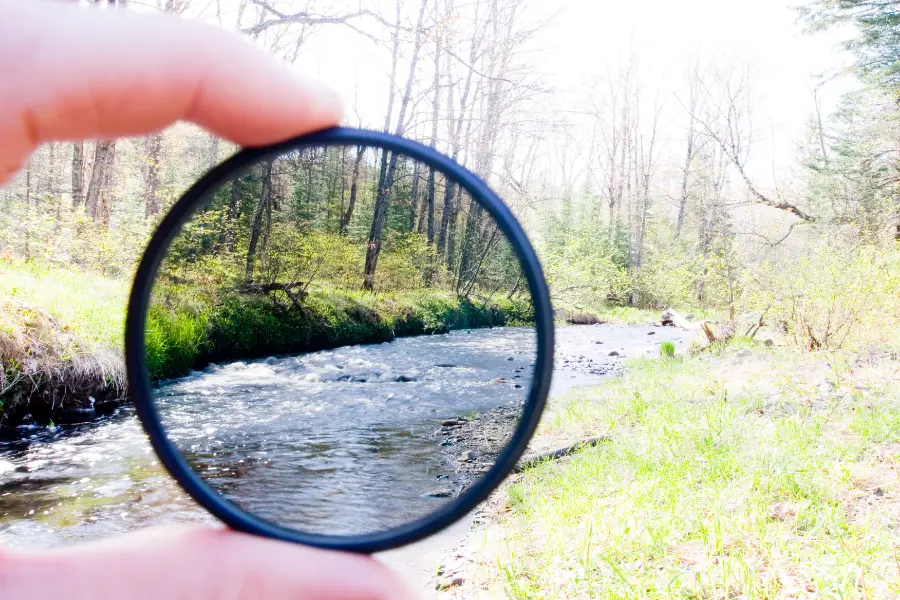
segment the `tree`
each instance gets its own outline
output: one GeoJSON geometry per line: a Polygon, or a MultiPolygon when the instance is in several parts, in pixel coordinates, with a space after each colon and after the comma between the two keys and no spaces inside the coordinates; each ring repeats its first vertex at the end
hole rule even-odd
{"type": "Polygon", "coordinates": [[[247,254],[245,274],[245,285],[249,286],[254,283],[254,278],[258,247],[260,236],[265,234],[271,223],[272,188],[274,160],[269,160],[262,166],[262,190],[254,214],[247,254]]]}
{"type": "Polygon", "coordinates": [[[143,197],[143,201],[145,208],[145,216],[149,218],[158,214],[161,208],[159,196],[160,170],[162,147],[162,134],[157,134],[144,139],[145,156],[143,168],[144,190],[143,197]]]}
{"type": "MultiPolygon", "coordinates": [[[[398,157],[396,153],[389,153],[386,148],[382,154],[381,171],[374,213],[367,246],[364,276],[363,289],[370,290],[374,289],[377,264],[382,242],[383,231],[395,175],[398,157]]],[[[422,2],[414,32],[414,41],[407,79],[400,105],[395,131],[395,135],[402,136],[406,125],[405,118],[411,98],[412,88],[418,60],[423,30],[423,21],[427,2],[422,2]]],[[[401,0],[397,0],[397,15],[392,72],[392,84],[397,62],[397,40],[399,35],[401,8],[401,0]]],[[[386,124],[390,122],[390,103],[386,124]]],[[[393,88],[391,91],[393,100],[393,88]]]]}
{"type": "Polygon", "coordinates": [[[727,67],[715,73],[711,83],[704,82],[704,102],[712,109],[708,112],[698,112],[695,116],[696,122],[702,127],[703,133],[719,146],[739,175],[756,203],[790,213],[805,222],[814,222],[816,217],[787,199],[765,193],[751,180],[746,167],[751,154],[754,133],[752,123],[751,82],[748,73],[741,73],[732,67],[727,67]]]}
{"type": "Polygon", "coordinates": [[[73,145],[72,172],[71,176],[72,180],[71,189],[72,187],[72,199],[73,207],[77,207],[85,203],[84,186],[84,173],[85,165],[84,142],[75,142],[73,145]]]}
{"type": "Polygon", "coordinates": [[[111,184],[115,167],[116,141],[100,141],[96,143],[91,174],[85,201],[87,215],[95,222],[107,222],[109,215],[111,200],[111,184]]]}
{"type": "Polygon", "coordinates": [[[845,47],[856,55],[856,67],[863,76],[872,78],[896,95],[896,100],[900,103],[900,11],[896,0],[815,0],[809,4],[799,9],[801,16],[806,22],[810,32],[818,32],[843,24],[854,24],[858,31],[858,35],[844,43],[845,47]]]}
{"type": "Polygon", "coordinates": [[[699,110],[699,104],[703,87],[702,76],[699,69],[699,59],[695,58],[687,73],[687,102],[684,106],[689,122],[686,134],[686,154],[682,170],[679,203],[674,232],[674,236],[676,240],[681,236],[689,193],[689,182],[691,175],[691,169],[697,150],[697,141],[698,143],[696,116],[699,110]]]}

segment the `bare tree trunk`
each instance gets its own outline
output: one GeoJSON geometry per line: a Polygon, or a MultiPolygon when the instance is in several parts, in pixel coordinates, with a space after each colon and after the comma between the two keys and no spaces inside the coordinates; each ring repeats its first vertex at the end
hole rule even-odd
{"type": "Polygon", "coordinates": [[[229,205],[219,237],[219,243],[233,250],[236,242],[236,237],[235,222],[240,211],[241,203],[241,178],[234,178],[231,183],[231,191],[229,205]]]}
{"type": "MultiPolygon", "coordinates": [[[[475,169],[484,181],[489,181],[493,171],[494,149],[500,125],[500,116],[507,89],[507,71],[516,39],[513,33],[517,10],[521,6],[517,3],[511,4],[507,13],[503,13],[497,2],[491,2],[489,19],[497,38],[487,49],[488,54],[487,91],[484,96],[485,106],[475,157],[475,169]]],[[[471,202],[467,216],[464,237],[462,241],[459,275],[457,282],[458,289],[461,281],[475,269],[474,260],[478,254],[478,244],[483,208],[479,203],[471,202]]]]}
{"type": "Polygon", "coordinates": [[[688,184],[690,173],[691,164],[693,160],[694,151],[695,121],[694,112],[692,109],[689,119],[689,125],[687,137],[687,150],[682,175],[681,188],[681,192],[679,200],[679,206],[674,233],[674,238],[677,240],[680,236],[682,231],[688,198],[688,184]]]}
{"type": "MultiPolygon", "coordinates": [[[[432,108],[432,127],[430,144],[433,149],[437,147],[441,84],[440,64],[442,48],[442,39],[439,33],[435,35],[434,64],[432,108]]],[[[427,234],[428,244],[434,244],[434,224],[436,192],[435,170],[431,167],[428,178],[427,199],[428,208],[427,234]]]]}
{"type": "Polygon", "coordinates": [[[162,142],[162,134],[156,134],[145,139],[144,176],[144,190],[143,197],[145,208],[145,217],[149,218],[153,217],[159,213],[161,209],[159,195],[159,178],[162,142]]]}
{"type": "MultiPolygon", "coordinates": [[[[458,160],[462,147],[463,125],[466,121],[467,111],[474,110],[475,101],[470,101],[474,69],[469,67],[461,96],[458,116],[454,114],[454,94],[452,82],[451,56],[449,50],[452,44],[452,29],[448,34],[447,46],[448,50],[445,54],[448,83],[447,87],[447,110],[450,138],[450,155],[453,160],[458,160]]],[[[455,241],[450,239],[455,237],[454,224],[459,207],[453,203],[456,187],[452,181],[445,182],[444,198],[437,244],[438,254],[446,257],[448,267],[452,272],[454,259],[455,241]]],[[[487,26],[486,18],[483,25],[475,33],[470,43],[468,61],[469,66],[474,65],[479,54],[487,26]]],[[[476,0],[474,8],[475,21],[478,21],[480,2],[476,0]]],[[[453,8],[448,5],[448,13],[453,8]]],[[[470,119],[467,127],[471,127],[470,119]]]]}
{"type": "Polygon", "coordinates": [[[104,204],[108,193],[108,187],[111,177],[115,152],[115,141],[98,141],[96,145],[90,179],[86,197],[86,211],[88,216],[96,222],[101,220],[105,210],[104,204]]]}
{"type": "Polygon", "coordinates": [[[338,214],[338,231],[340,232],[343,221],[343,217],[345,210],[345,206],[347,186],[347,168],[346,157],[347,149],[346,145],[341,147],[340,167],[339,171],[340,175],[340,202],[338,214]]]}
{"type": "Polygon", "coordinates": [[[60,228],[61,220],[63,197],[58,178],[60,169],[58,163],[58,159],[61,152],[62,144],[58,142],[54,142],[50,144],[50,155],[49,159],[50,165],[50,170],[48,178],[48,191],[49,197],[55,201],[55,218],[54,233],[60,228]]]}
{"type": "Polygon", "coordinates": [[[419,212],[419,193],[420,171],[420,166],[418,162],[414,165],[410,201],[409,227],[411,233],[416,231],[416,226],[417,216],[419,212]]]}
{"type": "Polygon", "coordinates": [[[354,211],[358,193],[358,183],[361,163],[366,149],[362,146],[358,146],[357,151],[352,172],[351,179],[350,194],[347,208],[341,219],[340,230],[341,235],[346,235],[348,227],[354,211]]]}
{"type": "Polygon", "coordinates": [[[84,142],[75,142],[73,146],[72,171],[72,200],[73,208],[77,208],[85,203],[84,186],[84,142]]]}
{"type": "Polygon", "coordinates": [[[640,211],[637,234],[635,244],[635,255],[634,266],[639,269],[643,263],[644,240],[646,235],[647,219],[651,201],[650,188],[653,175],[656,141],[660,111],[658,101],[651,126],[649,145],[645,148],[643,135],[639,132],[636,133],[637,154],[641,188],[640,211]]]}
{"type": "Polygon", "coordinates": [[[456,242],[457,225],[459,213],[462,202],[462,188],[456,185],[456,191],[453,198],[450,203],[450,213],[446,244],[447,254],[447,263],[449,271],[453,271],[457,265],[455,264],[456,242]]]}
{"type": "MultiPolygon", "coordinates": [[[[382,172],[384,176],[379,178],[380,182],[376,199],[372,224],[367,245],[364,276],[363,289],[370,290],[374,289],[376,269],[381,247],[382,237],[388,207],[390,200],[390,193],[393,186],[398,158],[395,152],[391,154],[389,165],[385,171],[385,161],[387,154],[386,149],[382,156],[382,172]]],[[[402,136],[405,128],[405,117],[411,97],[413,84],[421,43],[422,26],[427,3],[423,2],[419,13],[415,30],[413,51],[410,63],[410,67],[396,125],[395,135],[402,136]]],[[[400,4],[398,0],[397,28],[399,29],[400,15],[400,4]]],[[[394,71],[396,68],[396,53],[394,59],[394,71]]]]}
{"type": "Polygon", "coordinates": [[[712,91],[706,90],[707,99],[714,105],[715,110],[708,116],[701,114],[696,115],[697,124],[701,126],[705,134],[718,145],[734,167],[750,193],[758,204],[791,213],[805,222],[815,222],[817,217],[806,212],[794,204],[777,196],[772,197],[762,192],[750,178],[746,170],[746,165],[750,155],[753,138],[752,132],[751,85],[745,74],[735,80],[732,72],[724,72],[717,77],[718,89],[721,98],[712,98],[712,91]]]}
{"type": "Polygon", "coordinates": [[[113,191],[116,172],[116,145],[113,141],[106,156],[101,191],[98,206],[98,212],[99,220],[103,227],[108,227],[111,214],[113,198],[113,191]]]}
{"type": "Polygon", "coordinates": [[[263,218],[269,209],[271,190],[273,166],[274,161],[270,160],[264,165],[263,176],[263,185],[259,202],[256,208],[247,254],[246,265],[245,285],[249,286],[254,283],[254,274],[256,259],[257,248],[262,229],[263,218]]]}
{"type": "Polygon", "coordinates": [[[679,206],[674,233],[674,239],[678,240],[682,232],[689,192],[689,182],[691,167],[695,154],[697,114],[703,83],[698,62],[695,60],[688,73],[688,103],[686,107],[688,114],[689,122],[687,134],[687,144],[686,155],[682,171],[681,190],[679,201],[679,206]]]}

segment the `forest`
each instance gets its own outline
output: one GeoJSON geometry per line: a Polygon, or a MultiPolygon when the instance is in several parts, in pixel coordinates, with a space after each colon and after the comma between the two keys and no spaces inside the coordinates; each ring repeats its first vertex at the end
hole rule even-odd
{"type": "MultiPolygon", "coordinates": [[[[843,43],[849,63],[810,75],[803,122],[777,161],[764,125],[766,105],[758,92],[768,75],[745,58],[697,49],[664,79],[655,80],[651,64],[632,48],[587,67],[576,89],[560,90],[536,61],[558,16],[546,6],[525,0],[445,0],[309,3],[231,0],[95,1],[84,9],[165,12],[239,31],[289,64],[332,53],[335,44],[349,49],[334,60],[372,58],[363,68],[349,67],[357,79],[344,123],[417,139],[467,166],[491,185],[519,218],[539,252],[558,313],[596,321],[616,311],[658,311],[670,307],[709,316],[724,325],[750,314],[780,329],[797,347],[814,350],[889,340],[897,328],[899,271],[898,145],[896,31],[889,3],[815,1],[792,13],[798,27],[810,38],[840,26],[859,30],[843,43]]],[[[181,124],[147,137],[48,143],[39,149],[0,193],[0,249],[3,255],[4,391],[27,372],[53,372],[61,356],[114,356],[120,346],[124,294],[138,257],[160,216],[201,174],[237,148],[192,126],[181,124]],[[45,351],[31,343],[40,329],[60,330],[65,341],[45,351]],[[89,290],[64,303],[63,285],[89,290]],[[90,289],[116,289],[97,298],[90,289]]],[[[368,302],[381,302],[386,294],[423,295],[423,287],[463,299],[514,297],[520,290],[514,279],[475,284],[471,270],[481,259],[476,243],[490,244],[491,233],[453,188],[414,167],[407,173],[382,156],[377,169],[391,171],[400,193],[383,201],[369,223],[354,202],[372,201],[369,185],[376,158],[349,147],[305,175],[331,191],[317,214],[326,223],[320,242],[339,254],[343,238],[370,243],[360,277],[347,285],[368,302]]],[[[248,282],[291,267],[286,257],[258,260],[252,251],[244,270],[248,282]]],[[[284,184],[260,171],[245,184],[273,190],[284,184]]],[[[314,210],[295,196],[294,211],[314,210]]],[[[241,218],[255,218],[249,205],[241,206],[241,218]]]]}
{"type": "MultiPolygon", "coordinates": [[[[467,167],[497,192],[522,225],[542,262],[556,318],[554,381],[576,386],[551,396],[522,463],[484,504],[465,538],[434,536],[426,541],[428,592],[439,598],[766,598],[899,598],[900,414],[900,6],[899,0],[647,0],[640,2],[505,0],[76,0],[83,10],[161,13],[233,31],[292,67],[336,87],[345,104],[343,125],[387,132],[422,142],[467,167]]],[[[475,327],[529,326],[534,317],[519,263],[491,217],[445,175],[402,155],[353,145],[299,150],[264,159],[214,191],[173,240],[152,292],[145,337],[150,376],[160,381],[221,361],[305,352],[475,327]]],[[[201,175],[240,149],[195,126],[180,123],[147,136],[44,143],[0,192],[0,438],[11,432],[14,444],[0,443],[0,486],[19,485],[0,497],[0,544],[99,537],[181,515],[185,504],[165,490],[168,480],[153,457],[127,407],[106,420],[124,401],[123,324],[131,280],[146,243],[165,213],[201,175]]],[[[415,386],[406,372],[390,384],[415,386]]],[[[487,382],[521,388],[501,377],[487,382]]]]}
{"type": "Polygon", "coordinates": [[[432,167],[385,149],[362,146],[330,146],[291,151],[250,167],[247,173],[218,188],[181,228],[168,250],[156,277],[148,326],[148,358],[154,379],[182,374],[189,368],[230,359],[244,359],[358,343],[389,340],[396,336],[444,332],[450,329],[491,325],[522,325],[532,322],[530,296],[517,258],[493,218],[454,181],[432,167]],[[379,299],[366,305],[362,298],[375,295],[379,299]]]}

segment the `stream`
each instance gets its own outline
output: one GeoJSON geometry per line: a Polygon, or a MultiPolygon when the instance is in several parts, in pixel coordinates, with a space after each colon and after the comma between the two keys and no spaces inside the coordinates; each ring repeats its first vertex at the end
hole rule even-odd
{"type": "MultiPolygon", "coordinates": [[[[157,386],[158,407],[171,438],[209,484],[233,502],[267,520],[313,532],[339,534],[366,533],[410,521],[449,501],[467,485],[455,458],[466,442],[437,434],[444,420],[519,409],[532,377],[535,340],[532,328],[494,328],[398,339],[386,344],[347,347],[301,355],[218,365],[157,386]]],[[[0,442],[0,544],[9,547],[47,547],[99,538],[155,525],[214,521],[173,482],[157,462],[131,406],[100,420],[85,424],[24,430],[20,440],[0,442]]],[[[673,340],[680,352],[685,350],[690,332],[652,326],[597,325],[558,327],[552,396],[595,383],[621,369],[624,357],[657,355],[660,340],[673,340]]],[[[496,427],[486,434],[499,451],[509,428],[496,427]]],[[[479,458],[489,462],[490,452],[479,458]]]]}

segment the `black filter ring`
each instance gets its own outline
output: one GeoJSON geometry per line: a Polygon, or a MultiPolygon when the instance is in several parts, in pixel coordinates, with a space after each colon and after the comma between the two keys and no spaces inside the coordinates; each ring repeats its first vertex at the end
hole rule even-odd
{"type": "Polygon", "coordinates": [[[524,231],[507,206],[481,179],[448,157],[431,148],[410,140],[379,132],[347,128],[331,128],[265,147],[244,149],[209,171],[177,201],[154,232],[139,263],[130,295],[126,321],[125,354],[129,394],[153,448],[165,468],[184,490],[205,509],[233,529],[251,534],[318,547],[362,553],[380,552],[415,542],[446,528],[469,513],[503,482],[513,469],[534,433],[546,403],[553,369],[554,340],[553,313],[547,286],[538,258],[524,231]],[[365,146],[383,148],[411,157],[455,179],[496,221],[520,259],[532,296],[538,346],[531,388],[520,420],[509,443],[491,469],[453,502],[424,517],[394,528],[365,534],[333,536],[307,533],[279,526],[250,514],[222,497],[195,472],[167,436],[154,402],[145,356],[145,329],[149,298],[157,269],[169,245],[183,224],[218,187],[263,160],[294,150],[323,146],[365,146]]]}

